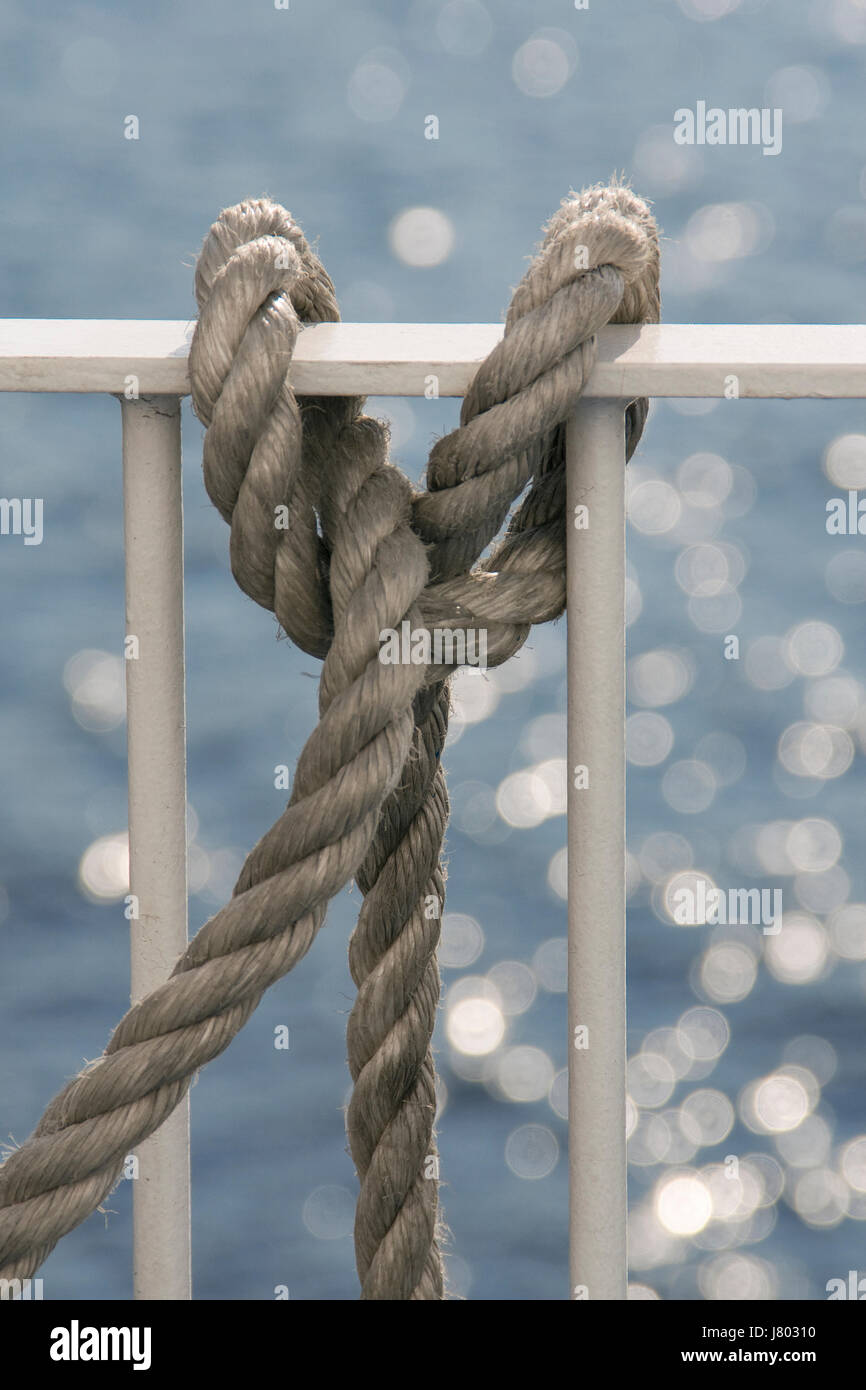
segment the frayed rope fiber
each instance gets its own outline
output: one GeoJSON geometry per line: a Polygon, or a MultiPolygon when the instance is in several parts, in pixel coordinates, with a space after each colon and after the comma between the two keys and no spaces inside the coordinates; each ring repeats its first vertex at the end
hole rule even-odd
{"type": "MultiPolygon", "coordinates": [[[[355,1089],[347,1113],[348,1138],[361,1185],[354,1234],[362,1299],[427,1300],[444,1298],[434,1121],[436,1098],[431,1040],[440,991],[437,948],[445,882],[441,851],[449,804],[441,761],[449,712],[449,665],[384,664],[379,658],[382,629],[487,631],[487,664],[498,665],[522,646],[534,623],[556,619],[565,608],[565,430],[596,357],[595,333],[604,324],[658,322],[659,236],[648,206],[618,181],[571,195],[554,215],[509,307],[503,339],[480,366],[462,403],[459,428],[435,442],[420,495],[389,461],[387,427],[362,413],[362,398],[296,398],[287,379],[294,345],[303,326],[340,319],[333,283],[288,212],[265,197],[223,211],[205,239],[194,276],[199,317],[188,358],[194,410],[206,428],[202,462],[208,495],[230,526],[231,571],[244,592],[270,611],[299,648],[322,659],[318,723],[301,752],[287,809],[250,852],[229,902],[199,930],[167,981],[125,1013],[100,1059],[67,1084],[50,1103],[34,1134],[0,1166],[0,1278],[30,1278],[61,1237],[89,1216],[119,1180],[126,1155],[157,1129],[185,1095],[196,1071],[225,1049],[256,1008],[264,992],[305,955],[324,920],[329,900],[353,878],[365,895],[348,954],[358,994],[348,1022],[348,1061],[355,1089]],[[492,556],[477,564],[527,483],[529,487],[492,556]]],[[[626,408],[626,455],[630,458],[646,422],[647,402],[641,399],[626,408]]]]}

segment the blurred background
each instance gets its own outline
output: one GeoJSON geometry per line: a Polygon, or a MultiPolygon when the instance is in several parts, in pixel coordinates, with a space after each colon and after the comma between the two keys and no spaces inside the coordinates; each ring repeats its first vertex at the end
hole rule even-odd
{"type": "MultiPolygon", "coordinates": [[[[852,322],[862,315],[866,225],[863,125],[864,0],[593,0],[582,10],[565,0],[351,0],[79,4],[13,4],[2,12],[2,317],[194,319],[193,262],[220,208],[266,192],[292,210],[333,275],[346,321],[500,321],[545,222],[570,190],[623,172],[653,205],[663,232],[662,314],[669,322],[852,322]],[[697,105],[781,109],[782,149],[675,144],[674,112],[697,105]]],[[[866,1215],[866,912],[862,781],[866,734],[864,539],[826,533],[826,502],[866,485],[866,420],[861,402],[656,401],[629,474],[629,1092],[632,1297],[690,1300],[826,1298],[825,1284],[862,1264],[866,1215]],[[674,895],[701,876],[722,888],[782,889],[785,927],[677,925],[674,895]]],[[[0,847],[0,1138],[22,1142],[59,1086],[100,1050],[128,1002],[128,958],[120,416],[111,398],[0,396],[3,495],[44,498],[44,543],[0,540],[2,836],[0,847]]],[[[565,779],[565,624],[536,629],[516,660],[485,677],[458,677],[446,763],[453,802],[437,1051],[441,1080],[439,1132],[451,1291],[472,1301],[567,1298],[565,779]]],[[[267,996],[231,1049],[203,1072],[192,1092],[194,1297],[213,1299],[345,1299],[357,1297],[351,1233],[356,1184],[344,1137],[345,1026],[353,995],[345,951],[360,900],[356,890],[342,893],[307,958],[267,996]],[[289,1051],[273,1048],[278,1024],[290,1029],[289,1051]]],[[[244,855],[285,806],[273,768],[294,762],[315,721],[318,663],[278,639],[275,620],[241,594],[228,572],[228,531],[204,494],[200,469],[202,428],[186,404],[184,430],[192,934],[227,899],[244,855]]],[[[106,1207],[65,1239],[42,1269],[46,1299],[131,1297],[131,1182],[121,1182],[106,1207]]],[[[433,440],[456,425],[458,401],[370,400],[370,411],[391,421],[393,457],[418,480],[433,440]]]]}

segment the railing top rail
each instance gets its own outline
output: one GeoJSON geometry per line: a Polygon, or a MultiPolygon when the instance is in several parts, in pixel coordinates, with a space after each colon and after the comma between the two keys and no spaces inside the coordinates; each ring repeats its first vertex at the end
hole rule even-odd
{"type": "MultiPolygon", "coordinates": [[[[606,327],[598,335],[598,360],[585,389],[586,397],[631,399],[637,396],[801,398],[866,398],[866,324],[800,325],[668,324],[606,327]]],[[[133,375],[139,394],[189,394],[187,358],[194,321],[0,319],[0,391],[122,393],[133,375]]],[[[502,337],[502,324],[341,323],[319,325],[302,331],[293,356],[291,381],[298,394],[341,395],[463,396],[477,367],[502,337]]]]}

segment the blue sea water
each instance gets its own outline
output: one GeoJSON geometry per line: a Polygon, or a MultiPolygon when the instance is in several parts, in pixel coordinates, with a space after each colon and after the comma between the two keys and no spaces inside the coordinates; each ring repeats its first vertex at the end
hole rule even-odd
{"type": "MultiPolygon", "coordinates": [[[[662,316],[673,323],[850,323],[862,318],[866,232],[866,161],[862,143],[866,15],[857,0],[625,0],[578,9],[562,0],[343,2],[117,4],[6,6],[2,15],[2,317],[193,319],[193,261],[220,208],[266,192],[292,210],[333,275],[345,320],[498,322],[546,221],[569,191],[623,170],[653,206],[663,232],[662,316]],[[783,110],[782,147],[674,144],[674,113],[697,104],[783,110]],[[398,218],[415,207],[445,236],[435,265],[407,263],[398,218]],[[139,117],[139,139],[123,138],[128,115],[139,117]]],[[[862,782],[866,727],[863,537],[827,535],[825,502],[866,481],[863,403],[722,401],[655,403],[634,462],[629,552],[636,615],[628,629],[633,728],[670,747],[656,763],[629,765],[629,1047],[639,1124],[632,1143],[633,1284],[662,1298],[824,1298],[827,1280],[863,1266],[866,1184],[863,1022],[866,988],[864,913],[842,907],[865,902],[862,782]],[[791,920],[777,938],[749,928],[678,927],[661,902],[666,881],[695,867],[724,888],[782,886],[791,920]],[[729,1036],[718,1054],[678,1078],[670,1063],[695,1011],[729,1036]],[[730,1154],[752,1174],[732,1215],[717,1174],[730,1154]],[[703,1105],[708,1124],[690,1147],[688,1121],[703,1105]],[[727,634],[739,637],[740,659],[724,659],[727,634]]],[[[80,864],[96,841],[126,830],[125,725],[110,715],[124,630],[119,411],[113,399],[12,394],[0,398],[2,495],[44,498],[44,543],[0,537],[0,806],[0,1139],[21,1143],[58,1087],[100,1051],[128,1000],[128,934],[121,897],[95,902],[81,889],[80,864]]],[[[456,810],[447,841],[450,960],[435,1048],[446,1095],[438,1127],[452,1288],[472,1301],[567,1298],[567,1127],[554,1078],[567,1064],[565,1000],[555,962],[567,923],[556,877],[566,826],[554,797],[537,815],[540,767],[561,775],[565,621],[534,633],[515,665],[464,692],[445,762],[456,810]],[[537,992],[481,1063],[455,1048],[448,990],[513,961],[537,992]]],[[[270,992],[235,1043],[200,1075],[192,1092],[194,1297],[269,1300],[282,1284],[295,1300],[356,1298],[350,1218],[356,1179],[344,1145],[345,1027],[354,994],[345,953],[361,895],[342,892],[307,958],[270,992]],[[288,1052],[272,1045],[280,1024],[291,1033],[288,1052]]],[[[184,426],[189,778],[195,837],[191,933],[228,897],[239,860],[284,808],[273,767],[293,764],[315,721],[318,663],[278,639],[274,620],[237,590],[228,568],[228,530],[205,496],[200,469],[202,428],[186,404],[184,426]]],[[[131,1183],[125,1182],[44,1264],[45,1298],[131,1296],[131,1183]]],[[[393,424],[393,456],[418,480],[432,441],[457,423],[457,401],[371,401],[393,424]]]]}

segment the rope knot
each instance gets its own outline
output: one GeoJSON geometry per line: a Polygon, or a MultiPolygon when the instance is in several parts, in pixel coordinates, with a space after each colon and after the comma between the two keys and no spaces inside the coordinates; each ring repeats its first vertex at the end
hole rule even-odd
{"type": "Polygon", "coordinates": [[[267,199],[246,201],[224,211],[210,229],[198,261],[195,284],[200,313],[190,350],[189,366],[194,410],[207,428],[203,449],[203,472],[207,493],[231,528],[230,551],[232,572],[240,587],[260,605],[274,612],[285,631],[305,652],[324,657],[330,644],[332,625],[326,549],[318,533],[315,505],[318,478],[305,466],[302,412],[286,378],[302,322],[339,319],[333,284],[288,213],[267,199]]]}
{"type": "MultiPolygon", "coordinates": [[[[120,1175],[125,1156],[159,1127],[184,1096],[196,1071],[228,1046],[269,987],[299,963],[322,925],[330,899],[354,877],[365,896],[348,955],[358,994],[348,1025],[348,1057],[354,1088],[346,1123],[360,1184],[354,1243],[363,1299],[433,1300],[443,1297],[434,1119],[436,1095],[431,1041],[440,989],[436,950],[445,889],[441,850],[449,806],[441,758],[449,717],[448,663],[384,662],[379,644],[382,630],[485,632],[489,666],[518,650],[535,623],[557,617],[565,606],[565,426],[595,361],[595,334],[605,323],[658,319],[658,238],[648,206],[616,182],[569,197],[551,220],[540,250],[514,294],[501,342],[480,366],[462,404],[459,428],[437,442],[429,459],[427,491],[419,495],[388,460],[388,432],[355,398],[295,398],[287,377],[301,327],[340,319],[333,284],[289,213],[265,197],[224,210],[206,237],[194,277],[200,313],[188,360],[194,407],[206,427],[202,462],[207,492],[229,525],[232,572],[245,593],[273,612],[296,645],[324,659],[319,692],[320,719],[299,756],[289,805],[248,856],[229,902],[200,929],[168,979],[125,1014],[99,1061],[60,1091],[32,1136],[0,1166],[0,1278],[29,1278],[61,1237],[99,1205],[120,1175]],[[494,554],[477,564],[525,484],[529,487],[494,554]]],[[[646,416],[645,400],[627,408],[627,453],[634,449],[646,416]]]]}

